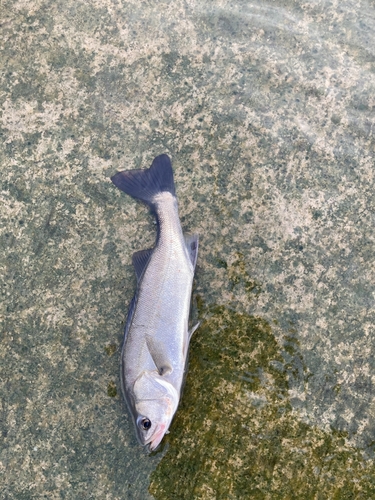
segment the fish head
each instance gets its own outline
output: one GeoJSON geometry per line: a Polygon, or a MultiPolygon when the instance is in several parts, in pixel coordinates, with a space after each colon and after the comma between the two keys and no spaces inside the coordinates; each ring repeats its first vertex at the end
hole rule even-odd
{"type": "Polygon", "coordinates": [[[167,432],[178,406],[179,396],[172,384],[156,372],[144,372],[137,380],[134,385],[134,418],[138,439],[143,446],[149,445],[150,451],[156,449],[167,432]]]}

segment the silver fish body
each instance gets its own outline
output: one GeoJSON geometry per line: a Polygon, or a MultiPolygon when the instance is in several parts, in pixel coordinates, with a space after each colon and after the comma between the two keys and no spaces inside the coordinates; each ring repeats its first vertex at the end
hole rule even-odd
{"type": "Polygon", "coordinates": [[[125,331],[121,360],[121,376],[123,393],[133,418],[140,443],[154,449],[158,446],[169,427],[178,406],[186,365],[189,342],[192,333],[188,328],[191,293],[198,248],[198,235],[184,236],[179,219],[171,164],[167,155],[161,155],[154,160],[150,168],[146,170],[126,171],[116,174],[112,179],[115,185],[132,196],[141,200],[148,204],[156,216],[158,227],[157,241],[153,249],[136,252],[133,256],[133,262],[138,280],[137,289],[129,310],[125,331]]]}

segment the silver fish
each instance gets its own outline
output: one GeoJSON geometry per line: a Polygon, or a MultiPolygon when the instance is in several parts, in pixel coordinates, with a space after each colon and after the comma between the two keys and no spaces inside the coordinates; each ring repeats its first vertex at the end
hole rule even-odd
{"type": "Polygon", "coordinates": [[[117,187],[134,198],[141,200],[149,206],[156,217],[158,230],[155,248],[135,252],[132,259],[138,281],[135,295],[130,305],[125,330],[123,347],[121,357],[121,379],[123,394],[133,418],[139,442],[153,450],[158,446],[167,432],[178,406],[185,372],[189,341],[198,324],[189,331],[188,326],[192,286],[198,251],[198,235],[184,236],[180,223],[171,163],[169,157],[164,154],[155,158],[150,168],[145,170],[130,170],[117,173],[110,179],[117,187]]]}

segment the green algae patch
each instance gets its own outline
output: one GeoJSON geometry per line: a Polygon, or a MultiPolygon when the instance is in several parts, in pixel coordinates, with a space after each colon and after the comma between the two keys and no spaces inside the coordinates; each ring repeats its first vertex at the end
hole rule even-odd
{"type": "Polygon", "coordinates": [[[149,491],[157,500],[214,499],[332,499],[372,498],[375,493],[375,469],[372,462],[363,460],[360,451],[347,445],[346,434],[335,431],[326,432],[302,423],[293,412],[288,397],[287,366],[269,325],[262,319],[234,312],[219,306],[204,311],[206,318],[191,341],[189,370],[183,397],[178,411],[166,440],[168,451],[152,475],[149,491]]]}
{"type": "Polygon", "coordinates": [[[115,383],[111,381],[111,382],[108,383],[107,391],[107,395],[110,397],[116,397],[117,395],[117,388],[115,383]]]}
{"type": "Polygon", "coordinates": [[[228,268],[228,265],[226,268],[228,272],[228,279],[230,291],[232,291],[236,288],[243,288],[250,299],[251,299],[251,293],[254,296],[258,296],[261,290],[261,286],[259,282],[252,280],[246,268],[246,264],[244,256],[240,251],[235,253],[236,258],[232,264],[228,268]]]}
{"type": "Polygon", "coordinates": [[[117,350],[117,345],[115,344],[110,344],[104,347],[105,351],[108,356],[112,356],[117,350]]]}

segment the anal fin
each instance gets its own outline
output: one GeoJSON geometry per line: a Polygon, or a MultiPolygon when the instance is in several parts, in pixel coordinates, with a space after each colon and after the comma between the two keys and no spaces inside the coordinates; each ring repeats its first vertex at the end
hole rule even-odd
{"type": "Polygon", "coordinates": [[[138,251],[133,254],[132,258],[132,262],[136,273],[137,279],[137,281],[139,281],[148,263],[153,251],[153,247],[152,249],[147,249],[138,251]]]}

